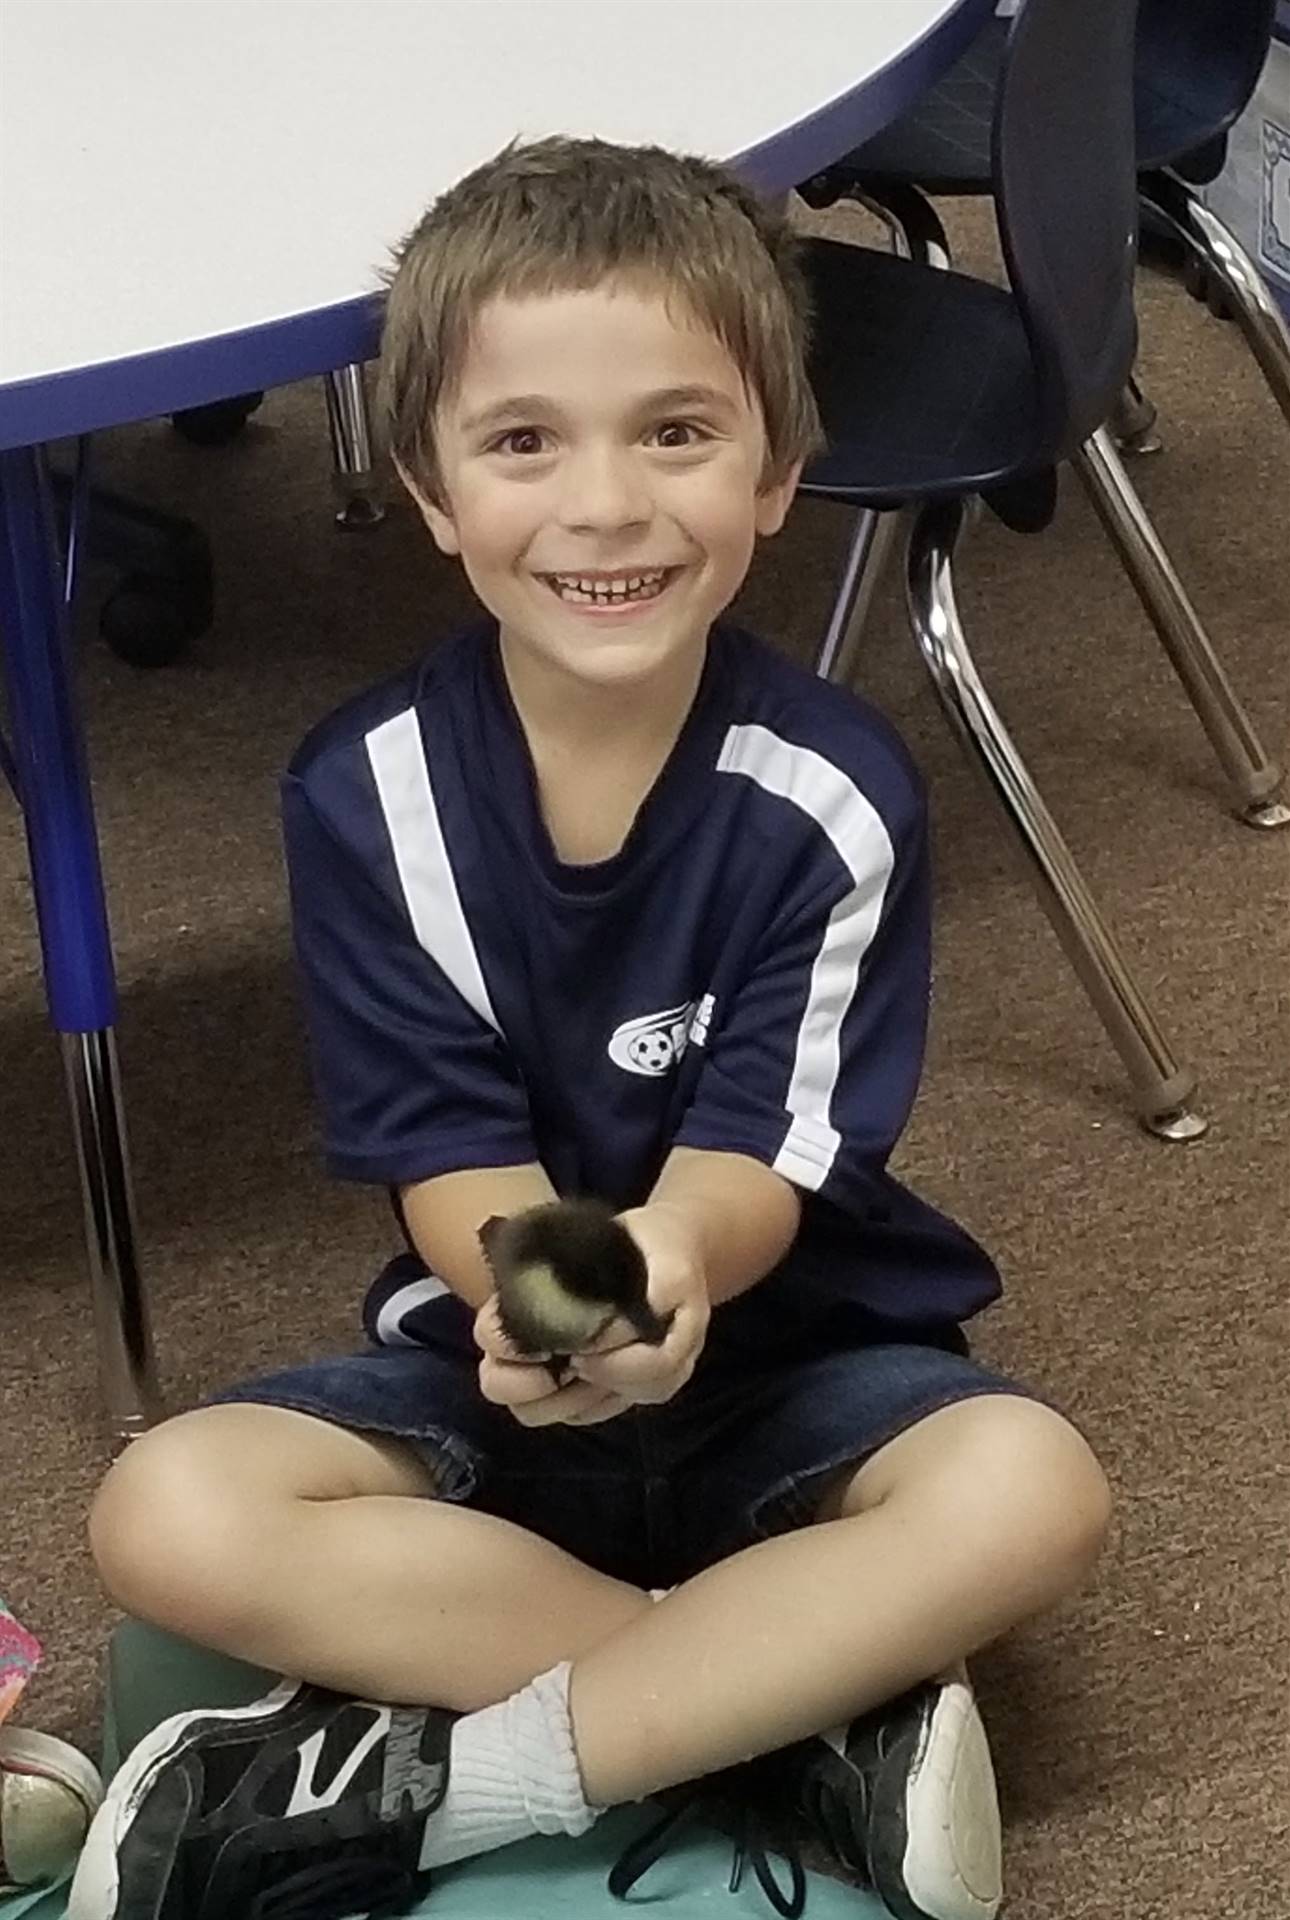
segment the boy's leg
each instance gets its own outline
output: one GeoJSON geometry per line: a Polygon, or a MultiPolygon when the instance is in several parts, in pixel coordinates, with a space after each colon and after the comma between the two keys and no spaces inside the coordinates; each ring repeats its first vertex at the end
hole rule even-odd
{"type": "Polygon", "coordinates": [[[501,1699],[557,1663],[575,1658],[652,1606],[647,1594],[593,1571],[552,1544],[506,1521],[434,1499],[432,1473],[411,1448],[278,1407],[234,1402],[180,1415],[138,1439],[113,1467],[98,1494],[90,1524],[100,1574],[116,1602],[134,1615],[238,1658],[368,1699],[436,1705],[467,1712],[501,1699]]]}
{"type": "MultiPolygon", "coordinates": [[[[289,1684],[251,1709],[169,1721],[132,1755],[91,1828],[68,1910],[78,1920],[133,1920],[165,1899],[242,1892],[261,1887],[264,1873],[348,1876],[405,1876],[536,1832],[584,1832],[598,1806],[636,1798],[796,1741],[891,1697],[1061,1596],[1088,1570],[1105,1530],[1107,1494],[1099,1469],[1074,1429],[1037,1404],[998,1394],[955,1405],[925,1419],[825,1495],[823,1522],[732,1555],[654,1605],[635,1589],[600,1580],[562,1555],[521,1567],[510,1550],[530,1547],[519,1528],[480,1535],[446,1567],[433,1531],[408,1526],[419,1515],[442,1521],[450,1510],[414,1497],[420,1469],[396,1452],[379,1471],[363,1451],[332,1456],[325,1486],[295,1472],[292,1499],[352,1513],[342,1543],[289,1515],[296,1562],[286,1565],[245,1522],[255,1463],[238,1459],[243,1498],[194,1535],[171,1492],[154,1522],[178,1521],[186,1572],[178,1588],[161,1575],[174,1539],[154,1547],[148,1577],[139,1579],[139,1497],[159,1484],[161,1453],[103,1494],[94,1524],[101,1564],[120,1599],[166,1624],[297,1672],[300,1629],[318,1658],[360,1659],[356,1647],[393,1634],[413,1641],[415,1680],[392,1690],[444,1700],[450,1687],[486,1687],[487,1641],[511,1634],[530,1680],[448,1728],[440,1709],[369,1706],[289,1684]],[[309,1579],[379,1616],[350,1613],[338,1640],[315,1603],[283,1605],[309,1579]],[[125,1582],[111,1577],[115,1519],[135,1527],[125,1582]],[[233,1555],[250,1542],[252,1578],[231,1578],[211,1550],[233,1555]],[[193,1605],[196,1537],[217,1599],[193,1605]],[[285,1813],[261,1807],[257,1797],[266,1777],[291,1790],[285,1813]],[[280,1593],[257,1610],[250,1590],[267,1568],[280,1593]],[[316,1804],[294,1807],[302,1785],[313,1793],[324,1748],[331,1754],[316,1804]],[[339,1827],[308,1808],[346,1802],[339,1827]],[[400,1508],[393,1531],[366,1516],[400,1508]],[[382,1561],[376,1578],[359,1570],[368,1551],[382,1561]],[[544,1668],[555,1642],[567,1656],[544,1668]],[[499,1606],[495,1582],[510,1575],[499,1606]]],[[[932,1900],[897,1910],[928,1914],[993,1913],[995,1903],[932,1900]]],[[[206,1485],[189,1473],[180,1482],[193,1512],[206,1485]]],[[[193,1427],[168,1443],[167,1464],[192,1439],[193,1427]]],[[[375,1660],[387,1680],[398,1657],[375,1660]]],[[[277,1423],[275,1445],[294,1445],[277,1423]]]]}
{"type": "Polygon", "coordinates": [[[806,1737],[861,1713],[961,1659],[1072,1590],[1089,1571],[1104,1539],[1110,1501],[1102,1471],[1079,1433],[1050,1409],[1020,1396],[984,1395],[939,1410],[905,1431],[825,1495],[821,1524],[764,1541],[704,1571],[574,1661],[571,1715],[586,1797],[593,1806],[631,1800],[806,1737]]]}
{"type": "Polygon", "coordinates": [[[940,1410],[901,1434],[825,1495],[822,1523],[762,1542],[707,1569],[655,1605],[639,1590],[597,1574],[543,1540],[488,1515],[413,1496],[433,1489],[413,1454],[278,1408],[221,1405],[183,1416],[133,1444],[102,1488],[91,1528],[100,1569],[112,1595],[127,1609],[217,1649],[363,1697],[472,1710],[499,1700],[558,1663],[572,1660],[571,1712],[586,1798],[594,1806],[634,1800],[838,1724],[962,1658],[1071,1591],[1091,1568],[1105,1533],[1109,1495],[1087,1443],[1052,1410],[1020,1397],[987,1394],[940,1410]]]}

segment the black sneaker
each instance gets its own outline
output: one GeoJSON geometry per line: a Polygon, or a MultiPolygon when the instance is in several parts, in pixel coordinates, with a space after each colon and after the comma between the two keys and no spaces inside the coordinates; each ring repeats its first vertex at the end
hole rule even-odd
{"type": "Polygon", "coordinates": [[[853,1721],[840,1744],[822,1735],[782,1752],[783,1790],[811,1833],[849,1876],[870,1885],[897,1920],[994,1920],[1002,1898],[1000,1824],[994,1776],[986,1737],[966,1674],[960,1667],[952,1676],[920,1685],[853,1721]]]}
{"type": "Polygon", "coordinates": [[[425,1889],[428,1877],[418,1866],[425,1823],[446,1794],[453,1714],[439,1709],[393,1708],[360,1701],[287,1679],[250,1707],[181,1713],[161,1724],[124,1761],[90,1827],[70,1893],[67,1920],[339,1920],[342,1916],[402,1912],[425,1889]]]}
{"type": "Polygon", "coordinates": [[[607,1878],[610,1893],[622,1900],[667,1850],[684,1828],[697,1823],[715,1828],[735,1842],[729,1890],[737,1893],[749,1863],[770,1905],[785,1920],[798,1920],[805,1907],[806,1877],[793,1837],[784,1831],[782,1779],[778,1769],[779,1754],[773,1754],[661,1792],[653,1800],[665,1810],[624,1849],[607,1878]],[[785,1865],[778,1872],[771,1866],[770,1852],[780,1852],[785,1865]],[[781,1883],[786,1868],[787,1888],[781,1883]]]}

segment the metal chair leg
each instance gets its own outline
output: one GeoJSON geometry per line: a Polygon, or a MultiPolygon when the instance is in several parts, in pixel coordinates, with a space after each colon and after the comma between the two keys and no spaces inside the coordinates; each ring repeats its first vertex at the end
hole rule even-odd
{"type": "Polygon", "coordinates": [[[951,561],[966,517],[960,501],[930,503],[919,512],[911,532],[907,580],[911,624],[940,701],[954,730],[1016,827],[1045,911],[1130,1078],[1141,1122],[1154,1135],[1172,1141],[1195,1140],[1209,1124],[1188,1105],[1195,1083],[1193,1073],[1177,1064],[1108,930],[1068,848],[981,683],[966,642],[955,601],[951,561]]]}
{"type": "MultiPolygon", "coordinates": [[[[816,659],[816,675],[843,685],[851,685],[860,639],[878,586],[897,540],[903,515],[899,510],[882,511],[867,508],[859,510],[831,617],[816,659]]],[[[943,271],[950,267],[949,243],[934,206],[913,188],[894,187],[881,196],[855,187],[846,195],[879,218],[888,230],[893,254],[943,271]]]]}
{"type": "Polygon", "coordinates": [[[1157,409],[1145,395],[1135,377],[1131,375],[1119,397],[1108,424],[1108,429],[1118,450],[1125,455],[1143,457],[1163,451],[1163,441],[1156,431],[1157,409]]]}
{"type": "Polygon", "coordinates": [[[138,1263],[121,1096],[112,1030],[116,1015],[116,988],[84,744],[75,704],[73,672],[58,567],[53,514],[36,449],[0,451],[0,667],[6,684],[19,791],[23,806],[51,1022],[63,1037],[86,1218],[90,1275],[103,1401],[110,1424],[118,1436],[136,1435],[155,1416],[159,1404],[145,1296],[138,1263]]]}
{"type": "Polygon", "coordinates": [[[839,588],[827,629],[816,658],[815,670],[818,676],[846,686],[852,683],[860,638],[880,580],[897,537],[901,519],[900,513],[861,509],[857,515],[839,588]]]}
{"type": "Polygon", "coordinates": [[[335,485],[343,503],[336,514],[337,524],[346,530],[367,530],[379,524],[385,518],[385,508],[378,496],[376,478],[373,471],[372,441],[363,366],[352,364],[324,375],[324,387],[333,453],[335,485]]]}
{"type": "Polygon", "coordinates": [[[1278,797],[1284,778],[1283,770],[1268,757],[1230,682],[1115,449],[1105,427],[1092,436],[1074,456],[1074,464],[1099,517],[1120,558],[1236,793],[1240,817],[1250,825],[1274,829],[1290,824],[1290,809],[1278,797]]]}
{"type": "Polygon", "coordinates": [[[1152,174],[1140,181],[1141,195],[1219,284],[1283,415],[1290,421],[1290,331],[1256,264],[1229,228],[1180,180],[1171,174],[1152,174]]]}
{"type": "Polygon", "coordinates": [[[943,225],[933,204],[923,193],[911,186],[888,183],[877,186],[867,183],[849,186],[846,197],[862,205],[887,225],[893,250],[898,256],[944,271],[951,267],[950,246],[943,225]]]}

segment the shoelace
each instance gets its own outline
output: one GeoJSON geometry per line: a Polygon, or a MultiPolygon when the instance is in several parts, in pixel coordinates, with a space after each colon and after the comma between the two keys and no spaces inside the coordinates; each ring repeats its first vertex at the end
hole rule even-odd
{"type": "MultiPolygon", "coordinates": [[[[737,1893],[746,1864],[751,1864],[756,1878],[774,1911],[786,1920],[798,1920],[805,1908],[806,1881],[798,1850],[791,1842],[782,1852],[790,1875],[787,1892],[778,1882],[770,1864],[756,1809],[736,1798],[719,1802],[722,1812],[734,1814],[735,1846],[729,1890],[737,1893]]],[[[662,1857],[682,1827],[717,1804],[710,1795],[699,1791],[672,1808],[624,1849],[608,1876],[609,1892],[622,1900],[651,1867],[662,1857]]]]}
{"type": "Polygon", "coordinates": [[[361,1907],[372,1920],[404,1913],[425,1889],[429,1875],[415,1872],[397,1860],[343,1855],[302,1869],[257,1894],[245,1912],[246,1920],[345,1920],[361,1907]]]}
{"type": "Polygon", "coordinates": [[[868,1784],[863,1775],[857,1775],[852,1790],[855,1804],[846,1803],[828,1782],[811,1781],[802,1793],[798,1803],[800,1813],[814,1834],[818,1836],[849,1873],[864,1884],[871,1884],[872,1878],[866,1839],[869,1798],[868,1784]]]}

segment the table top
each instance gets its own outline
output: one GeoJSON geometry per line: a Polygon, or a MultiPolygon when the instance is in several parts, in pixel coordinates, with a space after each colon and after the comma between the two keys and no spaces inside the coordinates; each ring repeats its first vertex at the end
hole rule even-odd
{"type": "Polygon", "coordinates": [[[27,445],[281,383],[371,356],[379,317],[378,269],[436,194],[516,135],[593,134],[620,142],[653,142],[730,161],[767,192],[785,190],[898,116],[959,53],[993,9],[990,0],[657,0],[3,0],[0,32],[0,447],[27,445]]]}

